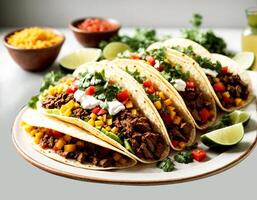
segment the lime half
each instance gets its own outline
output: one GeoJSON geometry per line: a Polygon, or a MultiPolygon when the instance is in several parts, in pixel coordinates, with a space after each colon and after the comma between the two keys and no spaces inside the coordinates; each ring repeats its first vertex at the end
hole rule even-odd
{"type": "Polygon", "coordinates": [[[112,42],[108,44],[103,50],[103,55],[106,59],[111,60],[117,57],[118,54],[123,52],[127,50],[129,50],[129,46],[127,44],[120,42],[112,42]]]}
{"type": "Polygon", "coordinates": [[[244,128],[242,124],[243,123],[239,123],[237,124],[213,131],[205,134],[201,136],[201,140],[204,145],[211,147],[223,147],[232,146],[239,143],[242,139],[244,135],[244,128]]]}
{"type": "Polygon", "coordinates": [[[71,72],[73,71],[81,65],[92,61],[97,61],[101,55],[101,51],[100,49],[92,48],[83,48],[85,49],[80,49],[73,52],[63,57],[59,62],[60,65],[63,69],[68,71],[71,72]]]}
{"type": "Polygon", "coordinates": [[[250,114],[248,112],[239,110],[235,110],[235,111],[229,114],[229,116],[232,122],[232,124],[243,123],[244,126],[246,126],[250,119],[250,114]]]}
{"type": "Polygon", "coordinates": [[[239,64],[241,68],[246,69],[244,70],[250,69],[254,62],[255,58],[255,56],[253,52],[240,52],[236,54],[233,58],[233,60],[234,60],[239,64]]]}

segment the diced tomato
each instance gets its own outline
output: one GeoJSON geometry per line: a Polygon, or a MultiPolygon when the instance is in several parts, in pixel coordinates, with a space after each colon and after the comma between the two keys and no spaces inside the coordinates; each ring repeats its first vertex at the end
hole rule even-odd
{"type": "Polygon", "coordinates": [[[96,107],[92,109],[92,113],[97,114],[98,114],[98,112],[102,109],[100,107],[96,107]]]}
{"type": "Polygon", "coordinates": [[[153,86],[153,84],[151,80],[146,80],[143,82],[143,86],[148,88],[153,86]]]}
{"type": "Polygon", "coordinates": [[[169,124],[173,121],[172,120],[169,114],[164,114],[163,113],[162,118],[165,124],[169,124]]]}
{"type": "Polygon", "coordinates": [[[215,83],[213,87],[215,91],[220,92],[221,92],[225,90],[225,87],[222,82],[218,82],[216,83],[215,83]]]}
{"type": "Polygon", "coordinates": [[[180,142],[176,140],[172,140],[171,142],[174,147],[177,147],[179,143],[180,142]]]}
{"type": "Polygon", "coordinates": [[[108,112],[104,109],[100,109],[98,113],[96,114],[98,115],[102,115],[107,113],[108,112]]]}
{"type": "Polygon", "coordinates": [[[162,71],[164,70],[164,65],[162,64],[161,63],[157,69],[157,70],[161,72],[162,71]]]}
{"type": "Polygon", "coordinates": [[[188,80],[186,83],[186,87],[189,88],[195,88],[195,82],[191,80],[188,80]]]}
{"type": "Polygon", "coordinates": [[[46,149],[47,148],[47,144],[45,143],[43,143],[40,145],[42,149],[46,149]]]}
{"type": "Polygon", "coordinates": [[[224,74],[228,73],[228,66],[224,66],[226,67],[222,67],[222,73],[224,74]]]}
{"type": "Polygon", "coordinates": [[[109,80],[108,83],[110,84],[114,84],[116,82],[113,80],[109,80]]]}
{"type": "Polygon", "coordinates": [[[226,96],[222,96],[223,101],[226,103],[230,103],[231,102],[231,98],[230,98],[226,96]]]}
{"type": "Polygon", "coordinates": [[[66,91],[67,94],[74,94],[78,88],[77,86],[73,85],[69,87],[68,88],[66,91]]]}
{"type": "Polygon", "coordinates": [[[91,96],[94,95],[95,91],[95,86],[88,86],[90,87],[86,88],[85,93],[86,91],[86,94],[91,96]]]}
{"type": "Polygon", "coordinates": [[[207,108],[203,108],[199,113],[200,117],[203,122],[205,122],[211,117],[211,113],[207,108]]]}
{"type": "Polygon", "coordinates": [[[120,102],[124,102],[124,101],[128,100],[129,96],[129,94],[128,90],[124,90],[122,91],[117,94],[117,98],[120,102]]]}
{"type": "Polygon", "coordinates": [[[155,61],[154,57],[150,56],[147,56],[146,59],[149,64],[153,66],[155,65],[155,61]]]}
{"type": "Polygon", "coordinates": [[[131,59],[138,60],[142,58],[138,55],[133,55],[132,54],[131,59]]]}
{"type": "Polygon", "coordinates": [[[192,150],[192,153],[191,151],[193,159],[197,161],[202,161],[206,159],[206,153],[203,149],[200,148],[192,150]]]}
{"type": "Polygon", "coordinates": [[[63,134],[57,131],[51,129],[50,131],[49,129],[49,132],[47,134],[52,136],[56,138],[59,138],[63,136],[63,134]]]}
{"type": "Polygon", "coordinates": [[[146,92],[149,94],[151,94],[155,93],[155,90],[153,86],[152,86],[148,88],[147,88],[146,92]]]}

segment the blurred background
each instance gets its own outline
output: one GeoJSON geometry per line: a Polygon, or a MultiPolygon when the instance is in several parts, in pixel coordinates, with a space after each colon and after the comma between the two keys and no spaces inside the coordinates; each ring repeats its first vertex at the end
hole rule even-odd
{"type": "Polygon", "coordinates": [[[181,27],[188,26],[188,21],[191,17],[193,13],[201,13],[204,17],[204,27],[210,27],[243,28],[246,24],[245,9],[257,5],[257,0],[171,0],[128,0],[124,1],[118,0],[0,0],[0,27],[34,26],[35,25],[61,27],[67,27],[67,24],[72,20],[79,17],[88,16],[94,16],[111,17],[120,20],[123,25],[126,26],[163,27],[181,27]]]}

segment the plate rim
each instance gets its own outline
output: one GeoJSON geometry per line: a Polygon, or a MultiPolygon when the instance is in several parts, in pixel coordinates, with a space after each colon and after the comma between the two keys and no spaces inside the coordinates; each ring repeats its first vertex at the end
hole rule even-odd
{"type": "MultiPolygon", "coordinates": [[[[173,184],[192,181],[197,180],[215,175],[223,172],[233,167],[242,161],[246,158],[247,158],[257,145],[257,134],[254,141],[249,147],[245,153],[244,153],[239,157],[233,161],[227,164],[209,172],[207,172],[200,174],[195,175],[184,178],[177,178],[169,180],[144,180],[140,181],[126,180],[121,181],[117,180],[113,180],[109,178],[104,178],[92,177],[84,175],[80,175],[75,173],[72,173],[51,167],[46,165],[39,162],[34,159],[29,155],[26,154],[19,146],[14,136],[16,133],[14,127],[17,122],[20,115],[19,115],[22,110],[26,109],[26,106],[23,106],[20,110],[15,118],[14,122],[11,129],[12,135],[12,141],[17,152],[28,162],[32,165],[46,172],[63,177],[82,181],[100,183],[110,184],[125,185],[156,185],[173,184]]],[[[256,97],[255,99],[255,105],[256,103],[256,97]]]]}

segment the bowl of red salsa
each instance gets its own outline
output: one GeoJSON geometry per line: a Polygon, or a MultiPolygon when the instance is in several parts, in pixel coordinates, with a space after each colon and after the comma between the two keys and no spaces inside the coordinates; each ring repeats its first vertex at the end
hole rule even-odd
{"type": "Polygon", "coordinates": [[[106,18],[107,19],[95,17],[88,17],[86,18],[78,19],[71,22],[69,26],[78,42],[82,45],[86,47],[98,47],[99,43],[103,40],[108,40],[112,37],[118,34],[118,30],[119,31],[121,27],[120,23],[117,20],[106,18]]]}

